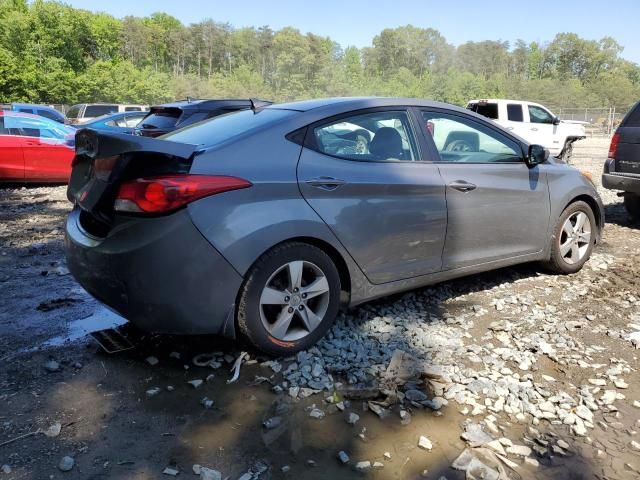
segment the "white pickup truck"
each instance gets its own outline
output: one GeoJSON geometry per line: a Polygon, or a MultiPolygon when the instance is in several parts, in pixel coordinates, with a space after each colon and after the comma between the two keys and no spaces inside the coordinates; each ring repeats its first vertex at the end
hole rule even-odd
{"type": "Polygon", "coordinates": [[[586,122],[570,121],[561,120],[542,105],[532,102],[502,99],[469,100],[466,108],[493,120],[505,128],[512,131],[530,143],[542,145],[549,150],[551,155],[561,158],[567,161],[572,153],[573,143],[578,140],[586,138],[585,127],[586,122]]]}

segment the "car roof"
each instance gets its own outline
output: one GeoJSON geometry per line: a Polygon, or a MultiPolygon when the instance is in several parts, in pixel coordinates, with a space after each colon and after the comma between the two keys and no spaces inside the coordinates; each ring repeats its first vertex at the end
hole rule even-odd
{"type": "Polygon", "coordinates": [[[55,111],[61,114],[62,116],[62,113],[50,106],[42,104],[21,103],[15,102],[11,106],[18,107],[23,107],[30,108],[43,109],[51,111],[55,111]]]}
{"type": "Polygon", "coordinates": [[[53,122],[53,120],[48,119],[39,115],[21,112],[19,112],[8,110],[0,110],[0,116],[6,116],[21,117],[34,119],[41,120],[45,120],[51,122],[53,122]]]}
{"type": "Polygon", "coordinates": [[[470,103],[477,103],[481,102],[486,103],[490,103],[507,102],[512,104],[531,105],[540,106],[546,108],[542,104],[526,100],[502,99],[475,99],[467,101],[470,103]]]}
{"type": "MultiPolygon", "coordinates": [[[[183,100],[164,104],[154,105],[150,108],[155,109],[169,108],[190,109],[215,109],[229,107],[251,107],[251,99],[192,99],[190,100],[183,100]]],[[[262,100],[255,100],[256,102],[267,103],[271,104],[273,102],[262,100]]]]}
{"type": "Polygon", "coordinates": [[[266,108],[273,109],[282,109],[293,110],[303,112],[316,111],[335,110],[339,113],[345,111],[392,106],[405,106],[426,107],[445,108],[449,110],[463,112],[468,115],[468,110],[449,104],[426,99],[394,97],[333,97],[277,104],[272,105],[266,108]]]}

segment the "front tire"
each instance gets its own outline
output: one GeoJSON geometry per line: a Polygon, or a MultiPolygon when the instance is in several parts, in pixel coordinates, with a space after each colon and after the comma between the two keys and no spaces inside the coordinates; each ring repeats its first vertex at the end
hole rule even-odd
{"type": "Polygon", "coordinates": [[[546,264],[547,268],[555,273],[564,274],[570,274],[578,272],[589,258],[594,247],[598,227],[591,207],[583,201],[578,201],[569,205],[563,212],[556,223],[551,241],[551,254],[550,259],[546,264]]]}
{"type": "Polygon", "coordinates": [[[291,242],[277,246],[260,257],[250,270],[238,300],[237,319],[239,328],[243,335],[257,348],[268,354],[285,356],[310,347],[323,337],[332,324],[339,309],[341,285],[339,273],[331,258],[323,251],[315,246],[298,242],[291,242]]]}
{"type": "Polygon", "coordinates": [[[635,222],[640,222],[640,196],[631,194],[626,194],[624,197],[624,205],[626,210],[631,218],[635,222]]]}

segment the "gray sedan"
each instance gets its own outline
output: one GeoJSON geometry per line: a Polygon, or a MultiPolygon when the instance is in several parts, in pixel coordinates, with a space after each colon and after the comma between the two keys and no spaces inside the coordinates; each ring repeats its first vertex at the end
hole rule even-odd
{"type": "Polygon", "coordinates": [[[77,135],[77,152],[67,196],[76,204],[67,221],[66,248],[68,265],[75,278],[94,296],[145,330],[173,333],[217,333],[234,339],[240,335],[265,352],[282,356],[311,346],[327,332],[340,308],[357,305],[379,297],[470,274],[525,262],[539,261],[552,271],[565,274],[580,271],[600,237],[604,222],[603,206],[589,177],[483,117],[451,105],[414,99],[378,98],[335,98],[274,105],[225,115],[181,129],[158,139],[82,130],[77,135]]]}

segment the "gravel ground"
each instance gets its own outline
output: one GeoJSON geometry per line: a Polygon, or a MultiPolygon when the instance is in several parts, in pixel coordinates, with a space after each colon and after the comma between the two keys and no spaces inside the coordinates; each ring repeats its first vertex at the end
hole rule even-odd
{"type": "MultiPolygon", "coordinates": [[[[342,314],[333,329],[318,346],[293,358],[270,360],[243,346],[213,337],[191,338],[130,334],[136,348],[119,354],[107,355],[85,336],[87,329],[103,328],[117,321],[76,285],[64,266],[61,237],[68,206],[63,186],[0,189],[0,479],[74,478],[149,479],[177,472],[190,477],[201,464],[200,478],[353,478],[363,474],[379,479],[544,478],[638,478],[640,470],[640,392],[636,346],[640,346],[640,237],[636,226],[630,224],[615,193],[599,189],[606,205],[607,224],[603,240],[584,269],[573,276],[549,276],[532,264],[477,275],[377,301],[342,314]],[[238,381],[228,384],[233,364],[245,349],[238,381]]],[[[598,184],[609,140],[592,138],[576,144],[573,165],[590,171],[598,184]]]]}

